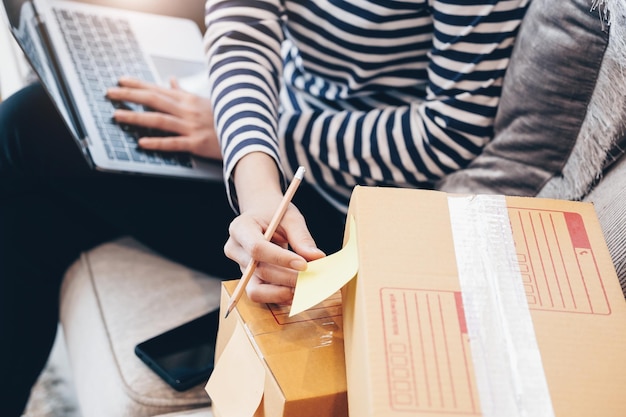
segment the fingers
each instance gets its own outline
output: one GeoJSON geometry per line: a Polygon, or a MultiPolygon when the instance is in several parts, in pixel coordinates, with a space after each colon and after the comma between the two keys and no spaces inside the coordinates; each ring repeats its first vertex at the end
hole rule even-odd
{"type": "Polygon", "coordinates": [[[273,242],[261,240],[250,248],[244,247],[233,239],[229,239],[224,249],[225,254],[240,265],[242,271],[252,258],[258,262],[255,272],[255,276],[257,276],[265,282],[281,285],[294,286],[297,272],[306,269],[307,263],[301,256],[273,242]]]}
{"type": "Polygon", "coordinates": [[[149,107],[158,111],[175,115],[179,115],[180,112],[177,100],[171,96],[163,93],[161,88],[156,86],[153,88],[139,88],[117,87],[112,87],[107,90],[106,97],[111,100],[124,101],[138,104],[149,107]]]}
{"type": "Polygon", "coordinates": [[[221,161],[221,151],[210,118],[201,119],[198,123],[198,118],[207,113],[198,108],[197,113],[191,112],[184,117],[180,117],[169,114],[156,112],[136,112],[118,109],[114,114],[115,121],[121,124],[133,125],[151,129],[156,129],[167,132],[171,132],[173,136],[165,137],[143,137],[139,139],[138,145],[145,149],[160,151],[178,151],[190,152],[196,155],[221,161]]]}
{"type": "MultiPolygon", "coordinates": [[[[233,220],[229,228],[230,237],[224,248],[225,254],[239,264],[245,266],[252,259],[257,260],[261,266],[264,263],[282,268],[292,269],[298,271],[306,269],[306,260],[297,253],[282,247],[288,242],[284,230],[296,226],[291,226],[294,222],[293,217],[300,214],[293,205],[287,212],[271,241],[267,241],[263,236],[266,226],[261,226],[261,222],[252,216],[242,215],[233,220]]],[[[262,276],[263,280],[270,282],[278,281],[276,277],[271,277],[267,274],[262,276]]],[[[271,271],[266,266],[265,271],[271,271]]],[[[262,266],[256,270],[263,270],[262,266]]]]}
{"type": "Polygon", "coordinates": [[[182,119],[164,113],[148,112],[136,112],[125,110],[116,110],[114,114],[114,118],[118,123],[138,126],[170,132],[181,136],[140,137],[137,144],[142,148],[148,150],[172,152],[190,152],[195,153],[200,145],[197,140],[189,136],[192,132],[191,127],[182,119]]]}
{"type": "Polygon", "coordinates": [[[175,152],[185,152],[196,153],[197,145],[195,140],[187,137],[144,137],[139,139],[138,144],[142,149],[158,151],[175,152]]]}
{"type": "Polygon", "coordinates": [[[170,80],[170,87],[174,90],[180,90],[181,88],[177,78],[175,77],[171,77],[170,80]]]}
{"type": "Polygon", "coordinates": [[[177,133],[181,135],[188,135],[191,130],[190,126],[183,119],[169,114],[157,112],[137,112],[119,109],[114,112],[114,118],[118,123],[127,124],[150,128],[158,129],[164,131],[177,133]]]}
{"type": "Polygon", "coordinates": [[[254,275],[249,282],[246,291],[249,299],[254,302],[263,303],[290,304],[293,298],[293,287],[269,284],[261,280],[254,275]]]}
{"type": "Polygon", "coordinates": [[[136,78],[128,77],[120,77],[118,80],[118,87],[122,87],[132,89],[148,90],[160,93],[167,96],[174,98],[178,97],[180,94],[180,89],[178,86],[178,81],[174,76],[170,80],[170,86],[173,88],[168,88],[149,82],[144,81],[136,78]],[[177,87],[173,87],[175,83],[177,87]]]}
{"type": "Polygon", "coordinates": [[[229,229],[230,237],[224,248],[225,255],[236,262],[242,267],[242,271],[252,258],[257,261],[257,268],[246,289],[249,298],[256,302],[287,303],[291,302],[299,271],[305,270],[307,266],[307,261],[317,259],[326,255],[317,248],[299,211],[292,205],[287,211],[271,242],[266,241],[263,237],[264,224],[253,215],[243,214],[237,217],[231,224],[229,229]]]}
{"type": "Polygon", "coordinates": [[[143,81],[139,79],[128,77],[121,77],[118,81],[118,86],[109,88],[106,94],[107,98],[114,100],[131,102],[143,105],[159,111],[173,114],[179,116],[185,110],[180,107],[179,103],[185,99],[192,100],[193,95],[182,90],[176,77],[170,79],[170,89],[156,84],[143,81]]]}
{"type": "Polygon", "coordinates": [[[182,89],[178,80],[176,77],[170,77],[170,88],[162,86],[135,78],[129,77],[120,77],[118,80],[118,87],[123,88],[150,91],[165,96],[177,101],[189,93],[182,89]]]}
{"type": "MultiPolygon", "coordinates": [[[[252,258],[257,259],[257,266],[246,288],[247,295],[253,302],[264,303],[290,303],[292,298],[298,271],[270,263],[259,261],[259,259],[280,259],[284,252],[290,252],[282,245],[262,240],[263,248],[253,245],[250,252],[243,247],[232,235],[224,246],[224,253],[231,259],[238,263],[242,272],[252,258]]],[[[242,230],[247,219],[238,217],[231,226],[231,230],[242,230]]],[[[261,235],[262,229],[256,224],[250,224],[261,235]]]]}

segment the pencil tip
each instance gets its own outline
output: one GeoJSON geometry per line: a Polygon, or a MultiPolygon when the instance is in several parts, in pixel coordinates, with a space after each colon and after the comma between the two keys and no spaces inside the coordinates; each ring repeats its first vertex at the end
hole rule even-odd
{"type": "Polygon", "coordinates": [[[224,318],[226,319],[228,317],[231,310],[230,308],[228,309],[227,310],[224,318]]]}

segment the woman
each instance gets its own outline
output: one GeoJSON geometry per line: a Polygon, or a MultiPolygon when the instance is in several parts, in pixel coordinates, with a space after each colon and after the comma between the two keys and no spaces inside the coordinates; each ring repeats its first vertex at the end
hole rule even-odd
{"type": "Polygon", "coordinates": [[[492,136],[492,127],[503,79],[517,30],[527,6],[528,0],[368,0],[208,0],[205,24],[213,107],[230,202],[240,214],[231,225],[225,253],[244,268],[253,256],[260,263],[247,288],[250,299],[261,302],[290,302],[297,271],[304,269],[307,261],[323,256],[310,238],[305,220],[294,205],[288,210],[275,237],[275,245],[265,242],[262,236],[287,180],[300,164],[307,169],[306,181],[339,211],[345,212],[354,185],[430,187],[437,179],[463,167],[477,155],[492,136]]]}
{"type": "Polygon", "coordinates": [[[113,116],[120,122],[174,131],[173,137],[141,140],[138,146],[155,150],[192,152],[203,157],[223,158],[226,186],[170,179],[103,174],[90,171],[40,86],[27,88],[0,104],[0,331],[3,375],[0,399],[6,416],[20,416],[32,385],[46,361],[57,326],[58,292],[63,272],[80,252],[119,235],[131,235],[172,259],[214,275],[232,278],[253,258],[260,262],[248,287],[248,295],[255,301],[289,303],[296,275],[308,262],[340,249],[344,215],[352,187],[357,184],[428,188],[436,179],[467,164],[490,139],[500,88],[517,29],[527,6],[527,0],[302,1],[210,0],[207,4],[207,47],[212,95],[210,102],[176,88],[167,89],[127,79],[106,93],[110,99],[134,102],[153,108],[156,112],[139,114],[117,109],[113,116]],[[262,238],[288,181],[300,164],[308,173],[270,243],[262,238]]]}

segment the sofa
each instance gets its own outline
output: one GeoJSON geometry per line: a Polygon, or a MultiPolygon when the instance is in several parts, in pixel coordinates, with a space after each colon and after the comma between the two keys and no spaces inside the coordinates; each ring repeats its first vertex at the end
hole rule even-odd
{"type": "MultiPolygon", "coordinates": [[[[503,95],[496,119],[494,139],[469,166],[441,180],[435,187],[446,192],[493,193],[589,201],[594,203],[622,288],[626,292],[626,161],[624,157],[626,121],[626,0],[532,0],[520,30],[503,86],[503,95]]],[[[163,382],[136,357],[133,350],[136,343],[219,306],[220,279],[238,277],[210,277],[168,260],[130,238],[123,238],[102,245],[82,254],[67,271],[61,294],[61,322],[82,416],[212,416],[209,399],[201,385],[184,392],[176,392],[163,382]]]]}

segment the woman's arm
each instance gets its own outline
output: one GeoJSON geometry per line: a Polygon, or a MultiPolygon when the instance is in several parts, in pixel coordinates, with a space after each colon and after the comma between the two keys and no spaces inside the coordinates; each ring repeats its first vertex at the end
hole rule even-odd
{"type": "Polygon", "coordinates": [[[222,150],[228,195],[235,210],[239,207],[238,196],[233,180],[234,169],[241,159],[250,153],[261,152],[273,159],[279,173],[278,180],[283,188],[286,183],[279,156],[277,133],[278,113],[278,95],[282,71],[281,46],[284,39],[281,17],[283,12],[281,0],[208,0],[206,4],[206,27],[205,42],[209,64],[209,78],[217,130],[222,150]]]}
{"type": "MultiPolygon", "coordinates": [[[[309,179],[323,186],[342,187],[349,191],[356,183],[408,186],[426,186],[447,174],[463,167],[479,153],[492,136],[493,123],[503,79],[518,28],[529,0],[454,0],[438,1],[411,2],[423,8],[431,7],[432,41],[425,74],[406,70],[400,76],[405,85],[413,73],[427,83],[426,97],[401,104],[377,105],[370,111],[336,111],[304,110],[296,129],[287,129],[284,144],[292,146],[293,164],[309,166],[309,179]]],[[[230,163],[251,150],[267,152],[280,164],[276,130],[277,94],[281,74],[280,45],[283,39],[281,24],[282,9],[279,1],[210,1],[207,16],[207,40],[217,124],[228,173],[230,163]]],[[[375,39],[378,53],[371,53],[371,62],[387,59],[382,39],[375,39]]],[[[319,62],[327,57],[320,47],[308,45],[307,54],[319,62]]],[[[351,80],[344,74],[332,74],[351,86],[360,82],[355,70],[351,80]]],[[[341,30],[358,32],[358,26],[347,18],[341,30]]],[[[361,52],[367,50],[366,41],[359,37],[361,52]]],[[[409,31],[406,42],[416,35],[409,31]]],[[[340,61],[334,55],[329,60],[340,61]]]]}

